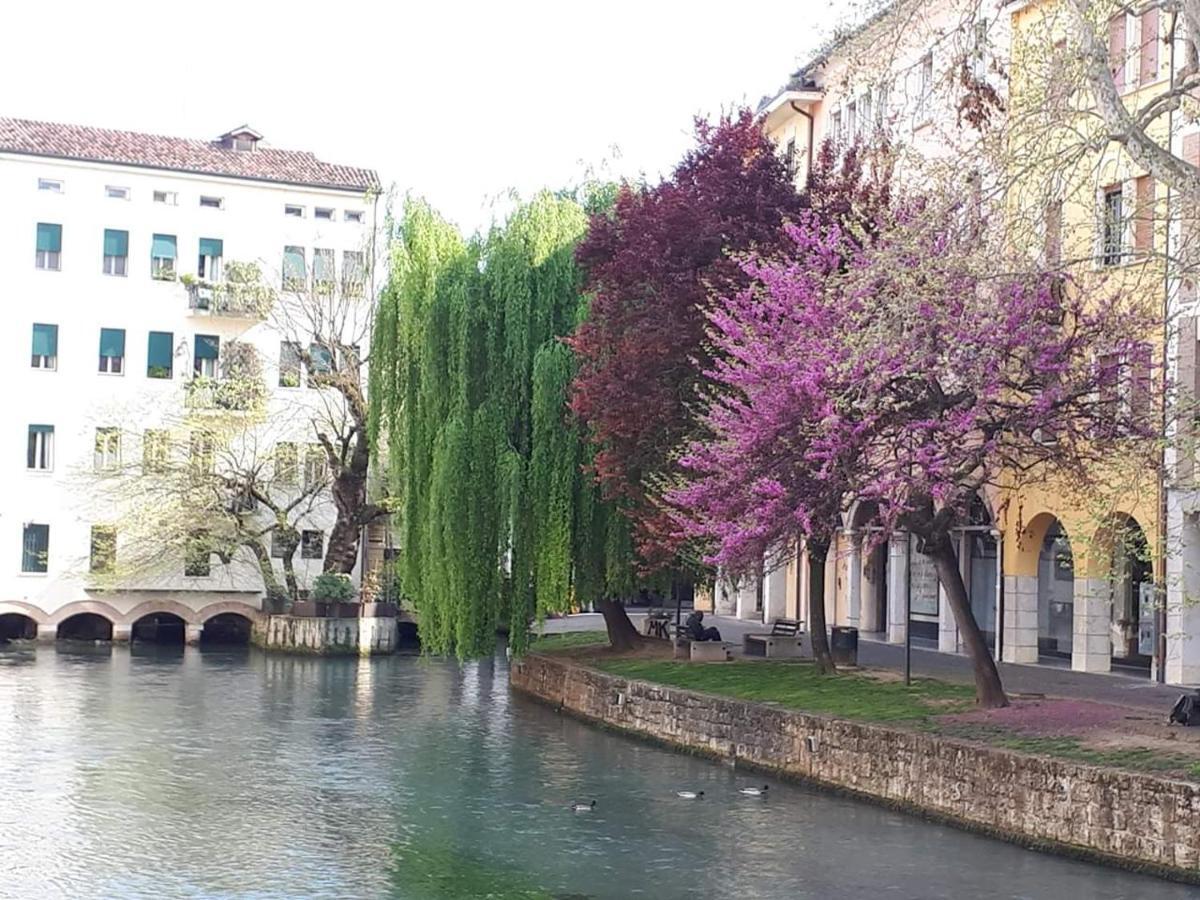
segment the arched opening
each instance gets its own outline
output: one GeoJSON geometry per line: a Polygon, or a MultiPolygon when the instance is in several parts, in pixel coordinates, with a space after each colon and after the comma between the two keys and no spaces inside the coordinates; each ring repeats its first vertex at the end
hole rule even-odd
{"type": "Polygon", "coordinates": [[[397,648],[403,650],[420,650],[420,641],[418,627],[415,622],[401,619],[398,623],[397,648]]]}
{"type": "Polygon", "coordinates": [[[238,613],[226,612],[212,617],[204,623],[200,638],[202,646],[247,646],[250,642],[252,624],[249,618],[238,613]]]}
{"type": "Polygon", "coordinates": [[[1038,649],[1040,654],[1070,657],[1073,645],[1074,621],[1074,558],[1069,538],[1056,519],[1046,530],[1039,556],[1037,582],[1038,610],[1038,649]]]}
{"type": "Polygon", "coordinates": [[[183,645],[185,641],[186,623],[181,617],[172,613],[161,612],[148,614],[134,622],[131,631],[131,641],[136,642],[170,645],[183,645]]]}
{"type": "Polygon", "coordinates": [[[878,506],[873,500],[857,504],[851,525],[859,531],[861,556],[860,601],[860,623],[863,631],[880,632],[887,630],[888,574],[888,541],[882,540],[878,522],[878,506]]]}
{"type": "Polygon", "coordinates": [[[113,628],[112,622],[100,615],[93,613],[79,613],[66,619],[58,625],[56,635],[59,640],[102,641],[111,641],[113,628]]]}
{"type": "Polygon", "coordinates": [[[29,616],[17,613],[0,614],[0,643],[13,640],[31,640],[37,637],[37,622],[29,616]]]}
{"type": "Polygon", "coordinates": [[[1134,665],[1149,667],[1154,648],[1155,592],[1149,546],[1144,530],[1134,518],[1126,516],[1114,524],[1111,532],[1113,545],[1110,583],[1112,592],[1112,658],[1134,665]]]}

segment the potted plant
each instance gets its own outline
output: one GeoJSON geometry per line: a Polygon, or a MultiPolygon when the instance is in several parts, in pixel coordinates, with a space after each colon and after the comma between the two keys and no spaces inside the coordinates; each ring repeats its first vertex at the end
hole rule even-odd
{"type": "Polygon", "coordinates": [[[336,617],[357,617],[360,607],[354,600],[354,585],[349,575],[340,573],[323,573],[314,579],[311,594],[317,604],[327,604],[327,614],[336,617]]]}
{"type": "Polygon", "coordinates": [[[363,576],[360,589],[361,613],[362,617],[397,617],[398,609],[395,603],[379,601],[380,587],[380,572],[378,568],[372,568],[363,576]]]}

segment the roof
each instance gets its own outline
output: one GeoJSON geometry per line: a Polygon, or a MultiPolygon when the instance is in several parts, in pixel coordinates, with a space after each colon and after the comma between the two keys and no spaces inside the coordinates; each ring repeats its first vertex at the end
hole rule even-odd
{"type": "Polygon", "coordinates": [[[285,150],[259,146],[252,150],[237,150],[222,146],[221,142],[145,134],[134,132],[0,117],[0,152],[89,161],[306,186],[365,192],[379,186],[378,174],[372,170],[323,162],[310,152],[285,150]]]}

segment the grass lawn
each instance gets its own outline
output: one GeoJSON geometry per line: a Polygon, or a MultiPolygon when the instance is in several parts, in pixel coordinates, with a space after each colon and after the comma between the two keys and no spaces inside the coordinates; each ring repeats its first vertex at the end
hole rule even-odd
{"type": "Polygon", "coordinates": [[[973,687],[917,678],[908,688],[900,681],[882,681],[864,675],[845,673],[830,677],[819,675],[810,663],[758,662],[733,662],[721,664],[707,664],[654,660],[593,660],[591,664],[611,674],[746,700],[772,703],[809,712],[877,722],[920,722],[934,715],[964,711],[973,707],[973,687]]]}
{"type": "Polygon", "coordinates": [[[606,630],[594,631],[568,632],[535,636],[531,642],[530,650],[547,651],[561,650],[576,647],[608,644],[608,638],[606,630]]]}

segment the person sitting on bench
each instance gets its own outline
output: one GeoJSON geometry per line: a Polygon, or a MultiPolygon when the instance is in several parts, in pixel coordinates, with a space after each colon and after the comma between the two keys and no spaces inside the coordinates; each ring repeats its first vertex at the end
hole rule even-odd
{"type": "Polygon", "coordinates": [[[704,615],[703,611],[695,611],[687,617],[685,625],[687,637],[695,641],[721,641],[721,637],[718,629],[714,627],[705,627],[702,623],[704,615]]]}

